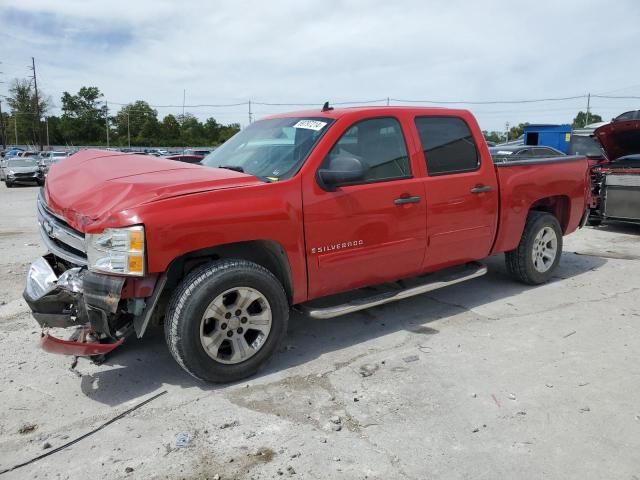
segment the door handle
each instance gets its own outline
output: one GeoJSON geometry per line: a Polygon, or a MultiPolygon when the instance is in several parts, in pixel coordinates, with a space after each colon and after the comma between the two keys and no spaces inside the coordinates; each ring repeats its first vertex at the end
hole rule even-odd
{"type": "Polygon", "coordinates": [[[418,196],[412,196],[410,197],[401,197],[394,200],[394,204],[397,205],[402,205],[406,204],[419,203],[422,197],[418,196]]]}
{"type": "Polygon", "coordinates": [[[487,185],[478,185],[471,189],[471,193],[477,194],[478,193],[483,193],[490,192],[492,191],[492,187],[487,185]]]}

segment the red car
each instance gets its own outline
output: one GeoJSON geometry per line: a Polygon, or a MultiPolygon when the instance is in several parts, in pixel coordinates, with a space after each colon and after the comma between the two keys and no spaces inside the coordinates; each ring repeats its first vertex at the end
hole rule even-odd
{"type": "Polygon", "coordinates": [[[43,335],[44,350],[75,355],[99,355],[110,351],[127,339],[143,336],[150,325],[164,324],[168,347],[178,363],[194,377],[212,382],[232,381],[251,375],[271,356],[286,332],[290,308],[298,308],[313,318],[328,318],[390,302],[483,275],[487,268],[478,261],[504,251],[508,269],[516,279],[534,285],[549,281],[561,258],[563,237],[585,223],[590,192],[588,159],[581,157],[538,158],[494,164],[477,122],[469,111],[434,108],[371,107],[316,110],[278,115],[254,123],[213,152],[199,165],[100,151],[83,151],[52,168],[37,205],[42,238],[50,253],[32,263],[24,295],[41,327],[78,327],[73,341],[43,335]],[[373,295],[368,289],[345,295],[353,290],[378,285],[373,295]]]}

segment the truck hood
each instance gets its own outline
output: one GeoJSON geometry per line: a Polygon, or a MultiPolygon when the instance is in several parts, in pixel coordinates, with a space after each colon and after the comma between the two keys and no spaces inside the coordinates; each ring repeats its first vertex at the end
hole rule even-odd
{"type": "Polygon", "coordinates": [[[640,120],[631,120],[629,121],[622,121],[612,122],[595,129],[594,134],[602,146],[605,153],[610,161],[614,161],[619,158],[627,155],[640,154],[640,120]]]}
{"type": "Polygon", "coordinates": [[[61,216],[76,229],[83,231],[87,225],[105,219],[110,215],[140,205],[164,199],[206,191],[241,187],[263,183],[255,177],[235,171],[189,164],[145,155],[126,154],[101,150],[84,150],[73,155],[61,162],[51,166],[45,186],[45,199],[51,212],[61,216]]]}

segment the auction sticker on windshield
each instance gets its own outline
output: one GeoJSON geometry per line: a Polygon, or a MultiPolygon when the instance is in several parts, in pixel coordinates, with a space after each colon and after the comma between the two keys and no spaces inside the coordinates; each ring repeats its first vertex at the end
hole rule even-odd
{"type": "Polygon", "coordinates": [[[314,120],[300,120],[292,127],[296,128],[311,129],[309,130],[319,131],[327,125],[327,122],[320,121],[314,120]]]}

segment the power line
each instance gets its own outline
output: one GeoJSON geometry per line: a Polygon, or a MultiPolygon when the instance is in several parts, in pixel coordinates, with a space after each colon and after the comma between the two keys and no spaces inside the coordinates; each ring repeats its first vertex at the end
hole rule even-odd
{"type": "MultiPolygon", "coordinates": [[[[155,108],[183,108],[183,106],[186,108],[196,108],[205,107],[222,108],[239,106],[243,106],[248,104],[248,102],[240,102],[242,103],[224,104],[206,104],[184,105],[183,104],[177,105],[155,105],[149,104],[150,107],[155,108]]],[[[133,104],[133,102],[125,103],[116,102],[109,100],[109,103],[120,106],[127,106],[133,104]]]]}
{"type": "Polygon", "coordinates": [[[410,103],[421,103],[444,104],[463,104],[476,105],[499,104],[519,104],[534,103],[556,101],[563,101],[579,99],[587,97],[586,93],[585,95],[580,95],[565,97],[546,98],[534,99],[508,100],[498,100],[476,101],[466,101],[458,100],[454,101],[438,100],[423,100],[401,99],[391,98],[390,100],[395,102],[410,103]]]}
{"type": "Polygon", "coordinates": [[[624,96],[604,95],[597,95],[593,94],[595,95],[591,95],[591,97],[606,99],[629,99],[640,100],[640,96],[624,96]]]}

